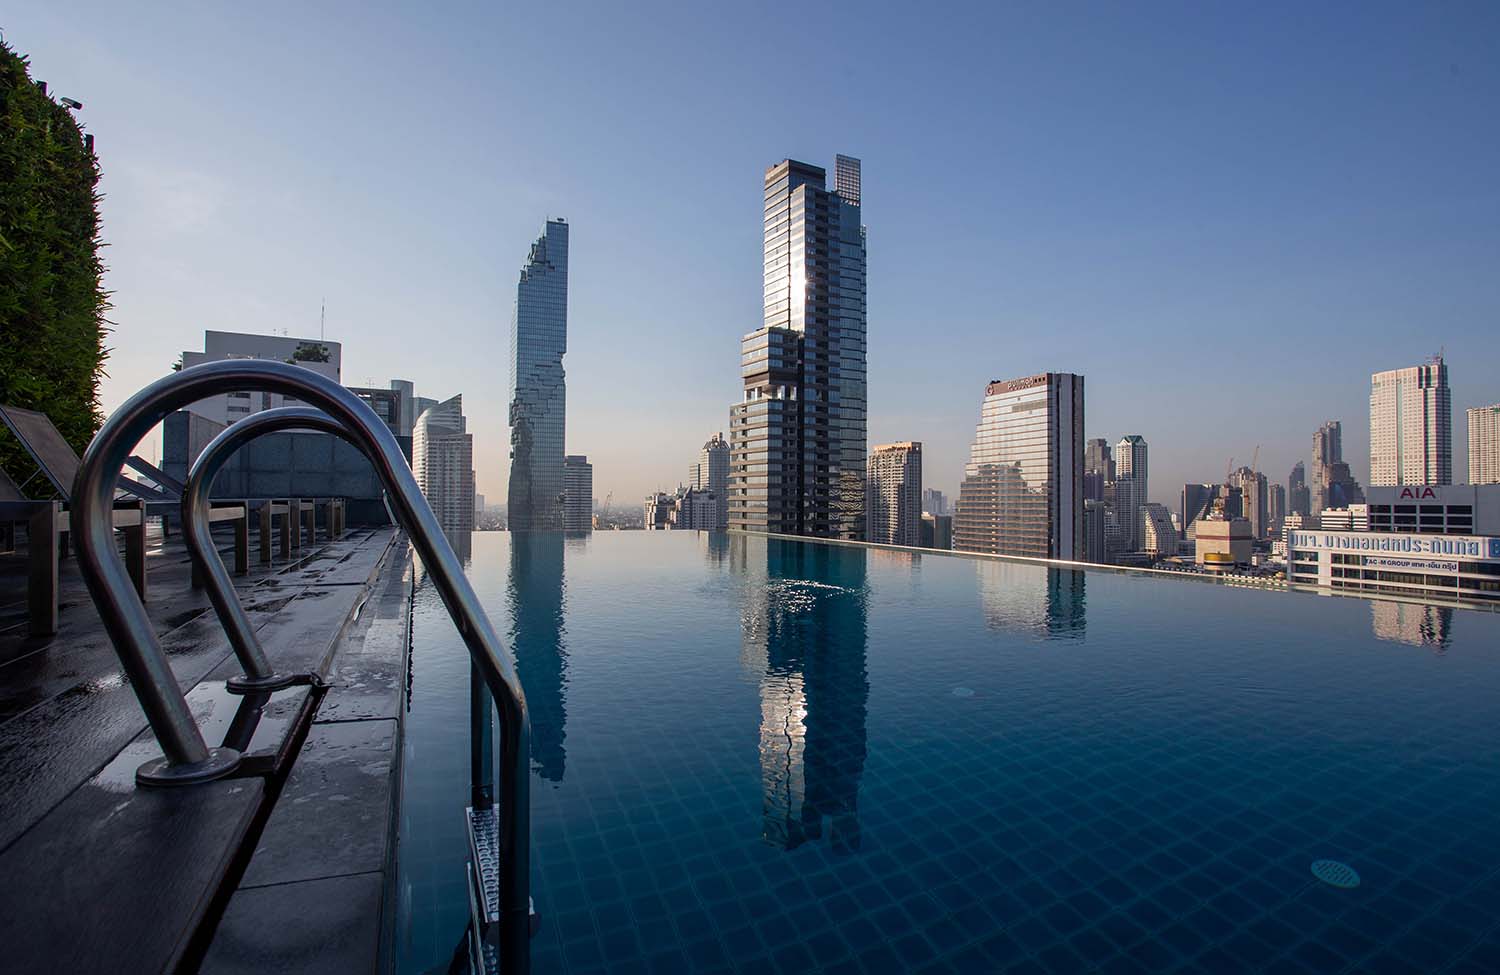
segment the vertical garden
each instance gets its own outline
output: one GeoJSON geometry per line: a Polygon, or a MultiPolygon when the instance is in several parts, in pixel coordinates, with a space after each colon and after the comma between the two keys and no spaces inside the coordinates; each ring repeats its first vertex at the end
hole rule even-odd
{"type": "MultiPolygon", "coordinates": [[[[97,393],[107,353],[103,343],[109,297],[102,287],[97,186],[100,174],[91,139],[86,139],[70,110],[52,99],[42,85],[30,79],[28,61],[0,40],[0,404],[44,411],[76,450],[82,450],[102,422],[97,393]]],[[[31,474],[34,468],[12,436],[0,430],[0,467],[19,482],[31,474]]]]}

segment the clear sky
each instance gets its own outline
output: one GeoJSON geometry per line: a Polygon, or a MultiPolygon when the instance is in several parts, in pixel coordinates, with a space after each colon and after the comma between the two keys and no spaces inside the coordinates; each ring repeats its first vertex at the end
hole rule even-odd
{"type": "Polygon", "coordinates": [[[1089,436],[1145,435],[1151,447],[1151,497],[1174,506],[1183,480],[1216,480],[1260,445],[1260,467],[1281,481],[1324,418],[1344,420],[1346,453],[1361,481],[1367,473],[1368,374],[1446,350],[1454,393],[1455,473],[1466,472],[1464,408],[1500,399],[1500,3],[879,5],[625,4],[346,5],[27,3],[0,14],[0,29],[56,94],[78,98],[102,159],[106,255],[116,308],[106,409],[162,373],[208,329],[318,334],[320,300],[327,298],[327,337],[343,342],[346,383],[411,378],[424,396],[465,395],[482,494],[505,497],[507,336],[518,269],[548,215],[572,224],[568,449],[592,457],[597,495],[634,504],[649,489],[673,486],[739,395],[738,340],[761,321],[761,172],[786,156],[830,167],[837,151],[862,158],[869,253],[870,441],[923,440],[928,485],[956,490],[986,381],[1053,369],[1085,374],[1089,436]]]}

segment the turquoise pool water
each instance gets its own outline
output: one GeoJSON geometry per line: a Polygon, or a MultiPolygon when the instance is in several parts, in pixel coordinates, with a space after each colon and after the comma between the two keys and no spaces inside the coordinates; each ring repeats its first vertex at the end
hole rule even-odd
{"type": "MultiPolygon", "coordinates": [[[[532,945],[537,972],[1163,972],[1500,972],[1500,754],[1500,614],[1215,586],[1185,580],[734,536],[636,532],[584,536],[475,534],[470,574],[499,631],[509,636],[533,718],[533,887],[544,925],[532,945]]],[[[468,794],[468,658],[433,590],[418,591],[405,759],[398,952],[403,973],[445,967],[466,925],[463,810],[468,794]]]]}

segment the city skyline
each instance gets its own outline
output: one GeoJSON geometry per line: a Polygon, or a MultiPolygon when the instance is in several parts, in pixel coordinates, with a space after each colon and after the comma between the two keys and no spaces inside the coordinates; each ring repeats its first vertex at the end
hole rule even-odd
{"type": "MultiPolygon", "coordinates": [[[[703,429],[716,429],[737,375],[733,343],[756,318],[757,172],[777,158],[829,159],[844,147],[863,157],[878,246],[871,254],[869,443],[921,438],[927,484],[956,495],[972,420],[972,388],[1002,377],[1059,369],[1089,376],[1091,438],[1138,432],[1153,446],[1150,500],[1175,506],[1181,483],[1215,481],[1261,445],[1259,468],[1277,482],[1308,452],[1308,435],[1326,418],[1340,419],[1354,478],[1368,483],[1368,376],[1447,352],[1455,412],[1500,401],[1500,352],[1490,338],[1500,294],[1465,269],[1493,263],[1500,203],[1485,176],[1500,160],[1490,116],[1500,80],[1477,39],[1494,34],[1495,13],[1371,9],[1356,23],[1325,10],[1305,14],[1290,38],[1274,16],[1197,11],[1170,36],[1121,11],[1099,11],[1094,33],[1079,36],[1063,12],[1018,25],[971,86],[900,51],[888,13],[872,10],[860,48],[809,61],[821,103],[758,105],[738,94],[761,69],[731,50],[742,24],[688,25],[705,42],[691,56],[647,43],[638,80],[604,41],[620,25],[554,10],[515,25],[499,57],[466,48],[459,29],[372,14],[341,51],[312,50],[317,27],[346,19],[337,11],[299,12],[288,25],[224,24],[99,7],[86,12],[110,45],[77,34],[77,11],[18,10],[5,28],[41,78],[86,102],[79,118],[98,139],[115,333],[102,405],[111,409],[210,329],[317,336],[320,299],[327,297],[329,339],[345,345],[344,382],[364,386],[391,374],[466,395],[481,493],[505,497],[508,438],[492,343],[507,314],[506,269],[546,215],[563,212],[578,222],[568,423],[597,469],[596,494],[631,500],[675,483],[703,429]],[[454,82],[497,93],[483,105],[423,104],[374,71],[389,44],[382,31],[443,58],[454,82]],[[598,58],[543,106],[518,101],[559,33],[598,58]],[[707,80],[676,105],[651,104],[632,132],[610,121],[610,105],[689,67],[707,80]],[[1184,354],[1171,384],[1139,384],[1155,360],[1112,336],[1146,327],[1184,354]],[[1264,364],[1226,375],[1212,344],[1192,343],[1206,323],[1224,335],[1254,336],[1264,364]],[[673,155],[667,133],[715,117],[691,166],[674,166],[670,189],[653,179],[673,155]],[[352,125],[324,152],[328,119],[308,92],[324,89],[352,125]],[[911,92],[862,66],[876,56],[918,70],[911,92]],[[985,105],[1000,113],[995,133],[965,136],[953,122],[985,105]],[[436,157],[442,179],[432,200],[401,198],[436,157]],[[646,393],[622,404],[615,383],[623,354],[646,393]],[[239,52],[271,48],[286,73],[253,70],[239,52]],[[1279,349],[1303,353],[1316,381],[1293,382],[1279,349]],[[1127,60],[1103,35],[1126,36],[1156,57],[1127,60]],[[391,143],[389,128],[362,122],[402,111],[408,136],[391,143]],[[411,354],[423,330],[441,333],[443,354],[411,354]],[[926,114],[904,111],[939,90],[958,93],[926,114]],[[622,79],[608,96],[592,95],[595,72],[622,79]],[[604,442],[619,422],[638,432],[628,444],[604,442]],[[692,249],[671,244],[686,220],[696,229],[692,249]],[[1148,133],[1136,144],[1109,133],[1122,124],[1148,133]],[[1212,98],[1193,90],[1205,75],[1217,83],[1212,98]],[[1315,76],[1322,101],[1300,101],[1315,76]],[[1112,90],[1071,67],[1089,64],[1112,90]],[[674,346],[685,328],[701,341],[674,346]],[[841,87],[847,72],[869,83],[841,87]],[[1335,121],[1363,117],[1357,132],[1335,121]]],[[[1014,16],[976,12],[972,30],[941,36],[961,47],[1014,16]]],[[[1467,470],[1467,437],[1454,435],[1455,480],[1467,470]]]]}

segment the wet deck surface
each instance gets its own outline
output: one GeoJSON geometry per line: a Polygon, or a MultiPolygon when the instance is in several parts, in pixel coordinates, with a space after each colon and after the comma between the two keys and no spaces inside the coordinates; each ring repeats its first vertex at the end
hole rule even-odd
{"type": "MultiPolygon", "coordinates": [[[[202,591],[192,589],[181,539],[152,540],[147,607],[179,683],[210,746],[258,717],[240,777],[188,788],[140,789],[133,783],[136,766],[160,753],[71,559],[63,563],[59,633],[44,642],[26,637],[23,590],[0,588],[0,877],[0,944],[6,945],[6,970],[163,971],[182,965],[216,971],[368,970],[382,953],[380,911],[386,887],[400,749],[400,716],[406,661],[409,566],[405,541],[390,529],[354,530],[338,540],[306,545],[291,562],[278,561],[235,581],[269,657],[278,670],[318,675],[317,686],[298,686],[250,701],[223,688],[240,670],[202,591]]],[[[0,585],[13,580],[6,557],[0,557],[0,585]]]]}

